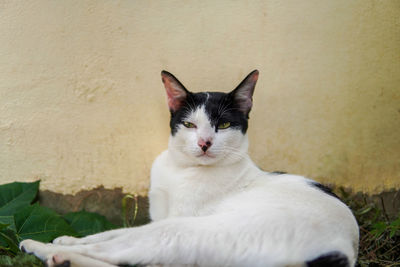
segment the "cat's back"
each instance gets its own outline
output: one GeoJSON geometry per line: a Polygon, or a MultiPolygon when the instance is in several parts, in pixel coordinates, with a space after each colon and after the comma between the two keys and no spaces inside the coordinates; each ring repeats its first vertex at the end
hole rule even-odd
{"type": "Polygon", "coordinates": [[[243,193],[238,195],[237,201],[244,203],[244,200],[251,200],[254,205],[269,212],[276,212],[278,216],[288,216],[292,215],[302,217],[312,217],[315,219],[307,221],[317,221],[322,223],[330,220],[335,221],[339,218],[345,220],[355,229],[357,229],[357,224],[352,213],[346,204],[328,188],[312,180],[299,175],[283,174],[276,175],[272,173],[264,172],[255,178],[253,183],[243,193]]]}
{"type": "Polygon", "coordinates": [[[346,254],[349,259],[355,259],[357,254],[358,240],[358,228],[356,220],[348,207],[338,198],[314,181],[301,176],[285,174],[281,175],[274,175],[266,172],[259,175],[246,190],[233,196],[221,205],[218,210],[222,212],[228,209],[234,211],[231,220],[237,222],[243,223],[243,228],[250,232],[254,231],[255,236],[261,236],[266,240],[270,240],[265,245],[267,250],[281,250],[283,255],[287,258],[300,258],[306,255],[308,259],[316,258],[320,252],[340,251],[346,254]],[[290,256],[287,252],[291,251],[290,256]]]}

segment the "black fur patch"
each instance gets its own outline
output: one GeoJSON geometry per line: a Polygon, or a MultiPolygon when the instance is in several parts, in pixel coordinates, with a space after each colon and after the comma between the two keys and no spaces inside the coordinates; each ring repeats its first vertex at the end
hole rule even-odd
{"type": "Polygon", "coordinates": [[[210,121],[216,132],[218,131],[218,125],[225,122],[230,122],[230,127],[241,130],[243,134],[246,133],[248,126],[248,116],[239,110],[238,104],[234,102],[233,96],[229,93],[213,92],[191,93],[189,92],[184,104],[176,111],[171,113],[170,128],[171,126],[171,134],[174,135],[177,131],[180,124],[182,124],[185,118],[189,113],[202,106],[205,106],[205,111],[209,117],[210,121]]]}
{"type": "Polygon", "coordinates": [[[336,198],[340,200],[340,199],[332,190],[332,189],[327,186],[324,185],[314,181],[309,183],[311,184],[310,185],[316,188],[317,188],[327,194],[336,198]]]}
{"type": "Polygon", "coordinates": [[[55,265],[55,267],[70,267],[71,265],[70,261],[64,261],[63,263],[55,265]]]}
{"type": "Polygon", "coordinates": [[[317,258],[310,261],[307,261],[306,263],[308,267],[349,267],[349,263],[348,258],[344,254],[340,252],[335,251],[320,256],[317,258]]]}
{"type": "Polygon", "coordinates": [[[280,171],[274,171],[272,172],[269,173],[275,175],[279,175],[288,174],[286,172],[280,171]]]}

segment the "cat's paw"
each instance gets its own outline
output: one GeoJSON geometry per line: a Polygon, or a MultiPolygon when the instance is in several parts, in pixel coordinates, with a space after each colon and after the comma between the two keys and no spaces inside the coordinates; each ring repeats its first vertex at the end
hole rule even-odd
{"type": "Polygon", "coordinates": [[[47,261],[48,256],[51,252],[51,248],[47,245],[43,243],[34,240],[26,239],[28,240],[23,240],[19,245],[21,251],[25,253],[32,254],[39,258],[43,261],[47,261]]]}
{"type": "Polygon", "coordinates": [[[25,253],[32,254],[39,258],[45,263],[47,267],[67,267],[71,266],[71,262],[67,258],[66,256],[59,253],[54,253],[54,249],[52,244],[46,244],[33,240],[28,239],[21,242],[19,246],[21,251],[25,253]]]}
{"type": "Polygon", "coordinates": [[[53,240],[52,244],[63,245],[73,245],[78,244],[80,239],[70,236],[62,236],[53,240]]]}
{"type": "Polygon", "coordinates": [[[70,260],[66,259],[66,257],[61,254],[55,254],[47,258],[46,265],[48,267],[70,267],[71,265],[71,264],[70,260]]]}

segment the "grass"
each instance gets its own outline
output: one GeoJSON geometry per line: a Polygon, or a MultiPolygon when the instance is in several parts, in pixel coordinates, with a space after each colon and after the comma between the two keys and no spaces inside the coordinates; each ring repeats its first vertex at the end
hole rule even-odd
{"type": "Polygon", "coordinates": [[[400,214],[395,218],[390,218],[383,209],[378,208],[376,204],[368,200],[366,196],[361,194],[355,195],[349,193],[340,187],[337,193],[341,198],[351,209],[356,218],[360,228],[360,239],[358,261],[357,266],[364,267],[386,266],[384,267],[400,266],[400,214]]]}
{"type": "Polygon", "coordinates": [[[44,264],[39,259],[32,255],[21,253],[19,253],[15,256],[11,257],[6,254],[1,254],[5,252],[1,251],[0,252],[0,266],[3,267],[44,267],[44,264]]]}
{"type": "MultiPolygon", "coordinates": [[[[388,215],[374,204],[369,201],[364,197],[356,196],[348,193],[342,189],[335,190],[342,199],[352,210],[360,226],[360,241],[359,254],[357,266],[364,267],[371,267],[380,266],[391,267],[400,266],[400,215],[396,218],[390,219],[388,215]]],[[[0,251],[0,266],[5,266],[43,267],[42,262],[33,256],[20,253],[13,257],[7,256],[7,251],[0,251]]]]}

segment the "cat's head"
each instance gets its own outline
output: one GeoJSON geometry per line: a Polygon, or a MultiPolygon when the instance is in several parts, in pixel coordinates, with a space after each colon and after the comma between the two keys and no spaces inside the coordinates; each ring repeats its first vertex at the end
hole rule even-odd
{"type": "Polygon", "coordinates": [[[248,144],[246,132],[248,127],[248,123],[249,113],[252,107],[252,97],[259,73],[257,70],[254,70],[232,91],[228,93],[216,92],[207,92],[193,93],[189,91],[170,73],[166,71],[162,71],[161,76],[167,93],[168,105],[171,115],[170,125],[171,129],[171,135],[169,145],[169,151],[174,154],[175,159],[181,163],[187,165],[196,165],[229,164],[238,161],[247,155],[248,144]]]}

